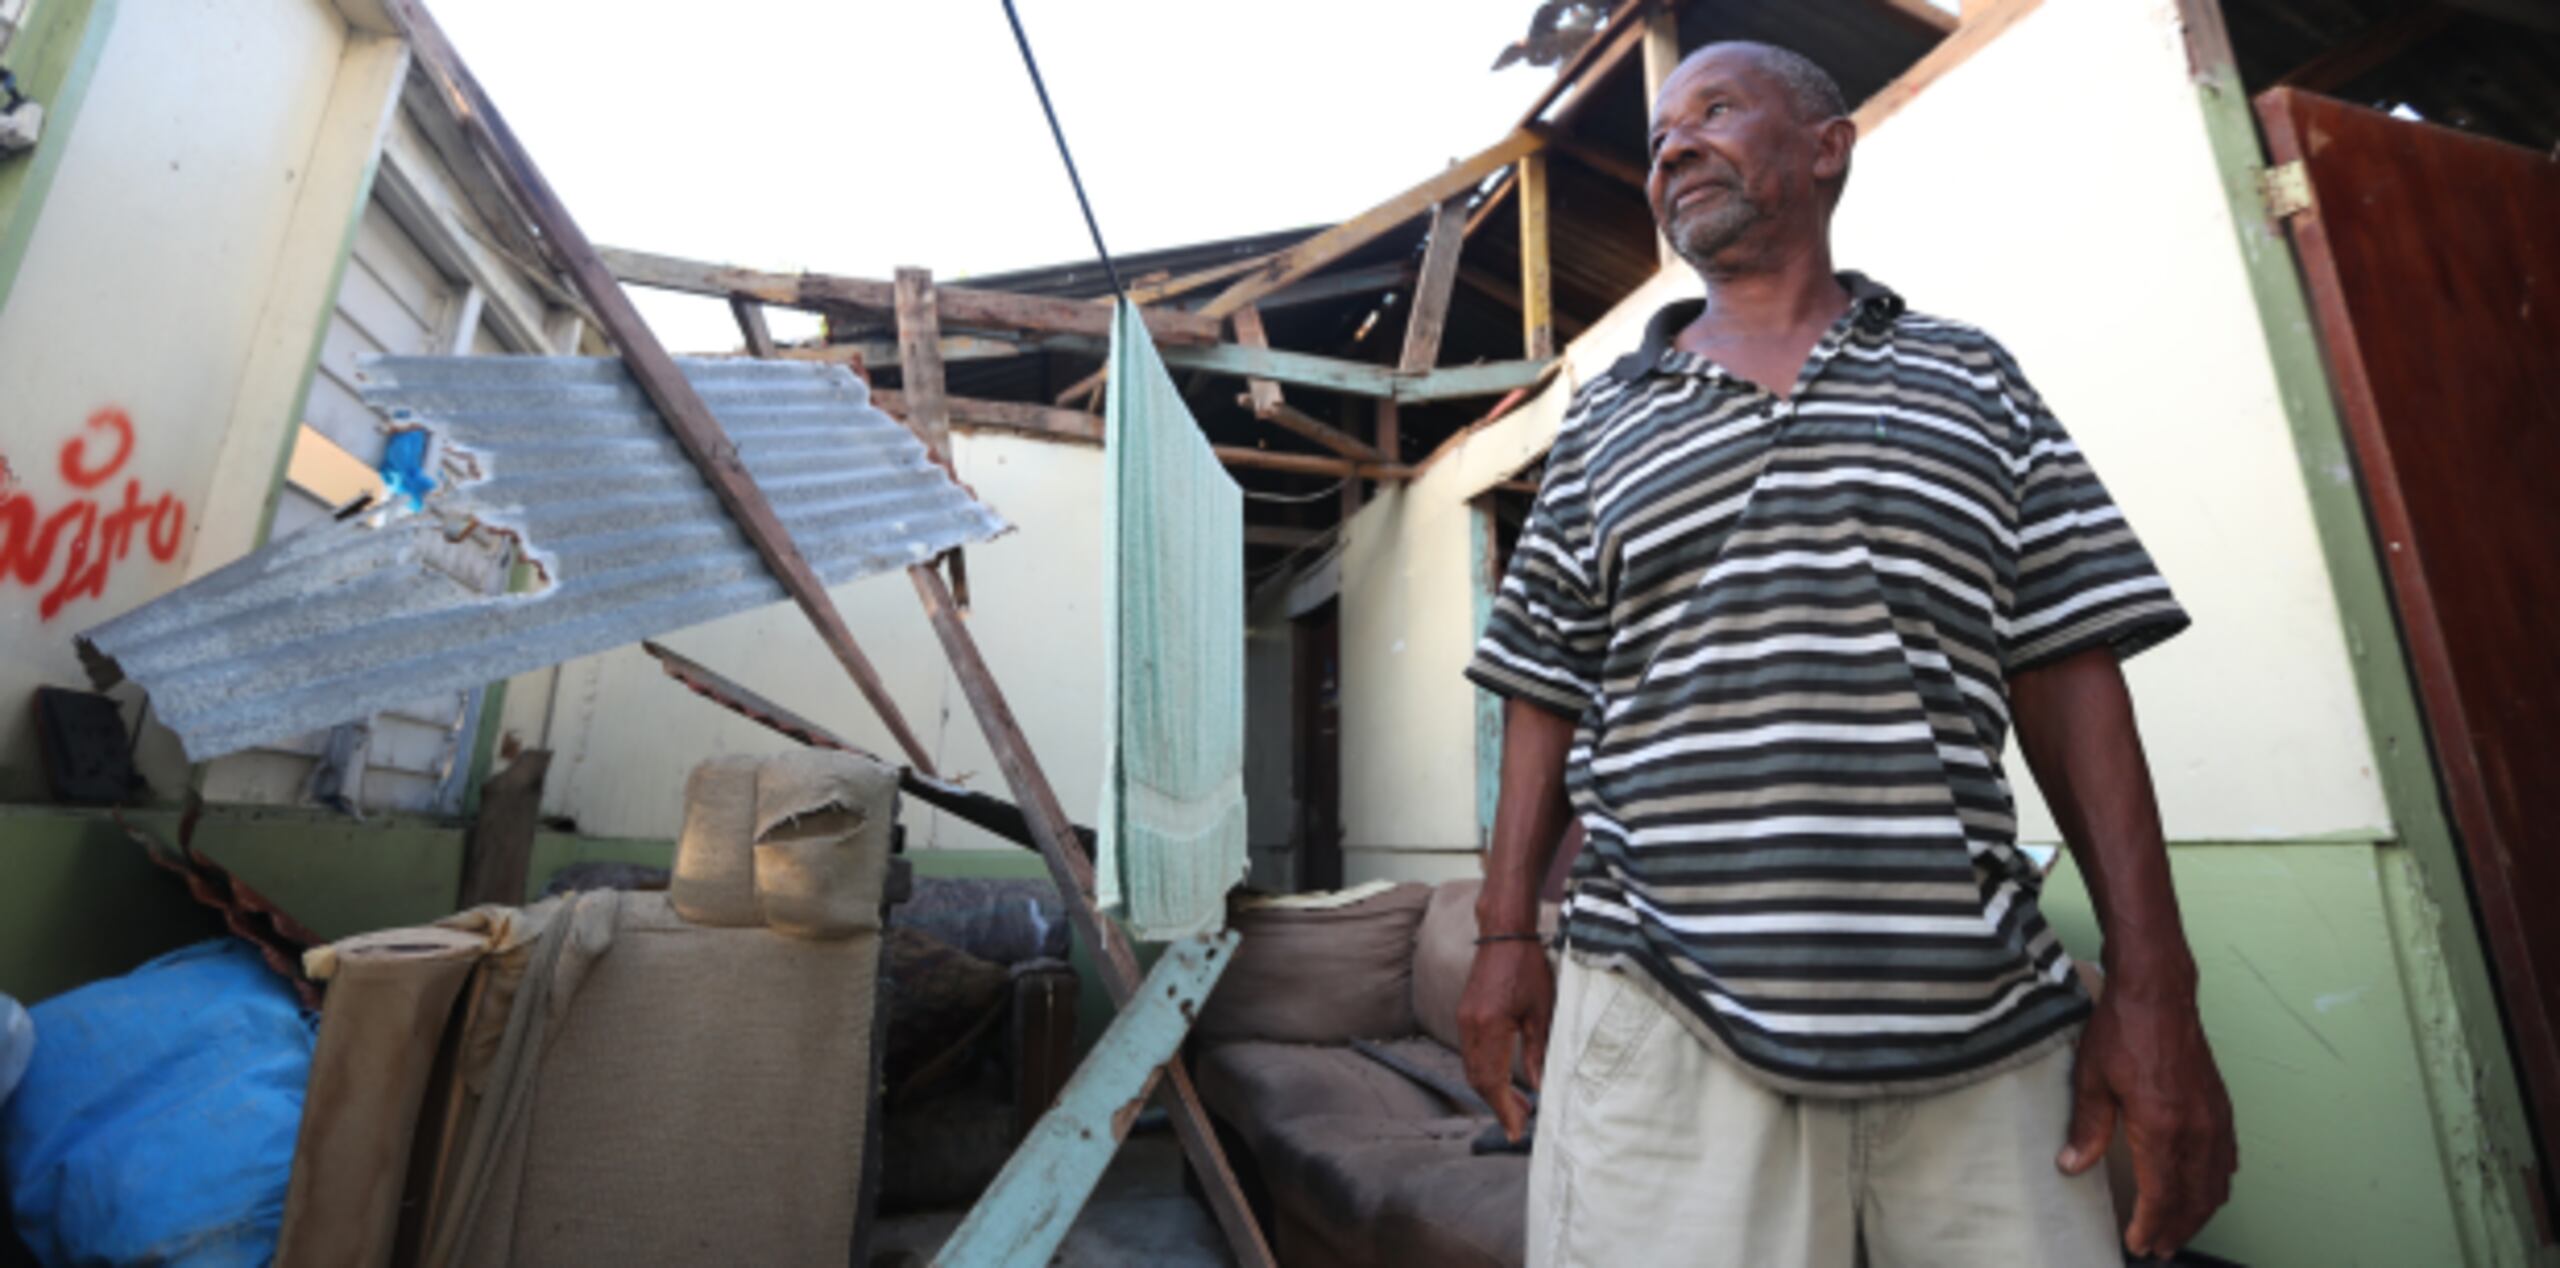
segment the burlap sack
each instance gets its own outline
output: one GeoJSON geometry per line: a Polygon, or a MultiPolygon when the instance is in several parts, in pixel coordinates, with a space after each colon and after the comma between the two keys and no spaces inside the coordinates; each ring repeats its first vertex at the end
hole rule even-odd
{"type": "Polygon", "coordinates": [[[759,758],[734,755],[712,758],[695,767],[687,781],[684,818],[668,893],[674,909],[692,923],[728,927],[754,926],[764,922],[755,896],[753,843],[755,835],[759,758]]]}
{"type": "Polygon", "coordinates": [[[753,887],[763,923],[778,932],[805,938],[833,939],[879,931],[882,869],[876,860],[888,855],[898,787],[896,770],[843,752],[805,750],[768,759],[757,769],[753,887]]]}

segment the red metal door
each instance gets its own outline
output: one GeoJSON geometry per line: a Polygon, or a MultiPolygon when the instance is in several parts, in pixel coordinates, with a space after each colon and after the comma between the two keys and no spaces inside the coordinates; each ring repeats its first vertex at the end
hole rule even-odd
{"type": "Polygon", "coordinates": [[[2384,560],[2440,776],[2492,957],[2509,1028],[2546,1143],[2560,1132],[2560,1045],[2555,1045],[2555,990],[2560,982],[2560,676],[2560,163],[2527,149],[2282,88],[2256,101],[2276,163],[2303,162],[2312,205],[2288,219],[2384,560]]]}

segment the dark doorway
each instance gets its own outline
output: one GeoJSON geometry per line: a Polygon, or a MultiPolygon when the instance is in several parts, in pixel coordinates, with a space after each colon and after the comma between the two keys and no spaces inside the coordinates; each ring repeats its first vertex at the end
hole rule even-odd
{"type": "Polygon", "coordinates": [[[1343,882],[1342,832],[1340,818],[1339,599],[1329,599],[1292,621],[1293,651],[1292,704],[1295,740],[1292,768],[1298,813],[1293,842],[1298,874],[1296,888],[1302,892],[1341,889],[1343,882]]]}

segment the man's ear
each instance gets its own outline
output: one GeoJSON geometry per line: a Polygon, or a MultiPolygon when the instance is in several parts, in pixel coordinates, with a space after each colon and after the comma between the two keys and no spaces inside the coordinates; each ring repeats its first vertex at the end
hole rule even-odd
{"type": "Polygon", "coordinates": [[[1848,117],[1837,117],[1822,123],[1817,139],[1817,152],[1813,172],[1818,183],[1833,185],[1844,181],[1849,169],[1851,153],[1858,138],[1857,125],[1848,117]]]}

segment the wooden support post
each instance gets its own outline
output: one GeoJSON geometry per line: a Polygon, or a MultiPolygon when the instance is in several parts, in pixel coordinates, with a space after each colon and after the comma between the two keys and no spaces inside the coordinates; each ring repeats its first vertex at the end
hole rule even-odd
{"type": "MultiPolygon", "coordinates": [[[[1124,932],[1096,910],[1093,863],[1072,847],[1072,826],[937,571],[921,566],[908,570],[923,605],[994,755],[1029,823],[1077,934],[1091,950],[1098,971],[1115,1005],[1126,1006],[1140,985],[1139,965],[1124,932]]],[[[1231,1170],[1187,1070],[1178,1059],[1164,1063],[1156,1097],[1167,1105],[1172,1123],[1238,1263],[1246,1268],[1268,1268],[1274,1261],[1231,1170]]]]}
{"type": "Polygon", "coordinates": [[[797,547],[720,424],[647,325],[586,236],[419,0],[384,0],[395,23],[407,37],[416,65],[444,98],[475,151],[493,168],[540,234],[553,261],[567,276],[690,462],[702,473],[714,495],[797,604],[919,771],[934,772],[931,755],[906,722],[876,670],[860,650],[817,573],[797,547]]]}
{"type": "Polygon", "coordinates": [[[779,355],[778,345],[771,334],[761,303],[745,297],[733,296],[727,302],[741,331],[745,348],[751,356],[762,359],[772,359],[779,355]]]}
{"type": "Polygon", "coordinates": [[[1523,158],[1519,165],[1521,286],[1525,360],[1541,360],[1555,356],[1548,204],[1547,155],[1536,152],[1523,158]]]}
{"type": "MultiPolygon", "coordinates": [[[[919,435],[936,461],[957,480],[958,476],[951,445],[937,297],[929,269],[901,267],[895,273],[894,296],[906,423],[919,435]]],[[[951,584],[962,612],[969,610],[969,592],[964,553],[956,548],[945,555],[951,574],[951,584]]]]}
{"type": "MultiPolygon", "coordinates": [[[[1657,7],[1647,11],[1643,51],[1644,61],[1644,99],[1648,113],[1682,57],[1679,38],[1677,12],[1665,7],[1657,7]]],[[[1657,230],[1655,240],[1662,266],[1667,269],[1682,267],[1683,262],[1668,240],[1657,230]]]]}
{"type": "Polygon", "coordinates": [[[1383,461],[1392,463],[1401,462],[1400,423],[1397,403],[1392,400],[1380,400],[1375,403],[1375,447],[1383,461]]]}
{"type": "MultiPolygon", "coordinates": [[[[1270,345],[1258,308],[1253,305],[1247,305],[1235,311],[1231,319],[1237,343],[1243,346],[1268,350],[1270,345]]],[[[1283,404],[1283,395],[1278,383],[1267,378],[1249,377],[1247,381],[1249,407],[1256,416],[1267,419],[1283,404]]]]}
{"type": "Polygon", "coordinates": [[[1433,215],[1421,273],[1415,284],[1399,369],[1410,374],[1426,371],[1436,366],[1464,245],[1466,210],[1463,200],[1454,198],[1441,202],[1433,215]]]}
{"type": "Polygon", "coordinates": [[[536,748],[518,754],[507,767],[484,782],[477,816],[466,836],[457,905],[462,910],[486,904],[520,905],[528,901],[530,859],[539,823],[542,790],[552,753],[536,748]]]}

